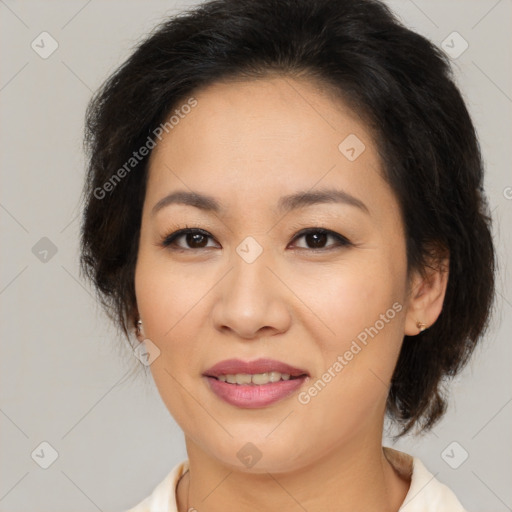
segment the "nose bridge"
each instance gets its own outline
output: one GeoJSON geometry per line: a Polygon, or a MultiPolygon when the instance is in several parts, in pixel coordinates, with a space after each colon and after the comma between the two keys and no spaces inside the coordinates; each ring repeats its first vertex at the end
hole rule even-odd
{"type": "Polygon", "coordinates": [[[216,302],[214,318],[218,328],[228,327],[243,337],[253,337],[261,327],[272,328],[282,332],[289,321],[289,317],[285,294],[282,285],[271,270],[277,264],[272,249],[266,249],[255,237],[248,236],[234,250],[230,258],[230,271],[226,277],[216,302]]]}
{"type": "Polygon", "coordinates": [[[256,237],[254,236],[247,236],[236,246],[231,259],[233,268],[230,279],[230,289],[242,297],[247,295],[256,299],[260,296],[268,300],[267,292],[271,292],[271,283],[269,282],[272,275],[268,268],[276,264],[272,262],[272,250],[263,244],[264,235],[256,237]]]}

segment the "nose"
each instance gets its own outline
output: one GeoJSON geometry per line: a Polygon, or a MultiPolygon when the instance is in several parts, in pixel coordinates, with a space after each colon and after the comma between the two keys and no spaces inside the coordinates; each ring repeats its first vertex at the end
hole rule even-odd
{"type": "Polygon", "coordinates": [[[269,252],[264,251],[255,261],[249,263],[235,252],[231,269],[215,290],[216,296],[212,314],[215,327],[224,333],[230,333],[244,339],[255,339],[284,332],[289,328],[291,320],[290,301],[292,293],[279,276],[279,270],[269,252]]]}

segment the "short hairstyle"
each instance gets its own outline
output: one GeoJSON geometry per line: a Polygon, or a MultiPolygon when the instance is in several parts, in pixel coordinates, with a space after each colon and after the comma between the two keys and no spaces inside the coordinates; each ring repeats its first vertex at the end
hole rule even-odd
{"type": "Polygon", "coordinates": [[[448,57],[427,39],[405,27],[383,2],[376,0],[212,0],[163,21],[95,93],[87,108],[84,145],[89,159],[83,194],[84,209],[81,230],[80,272],[93,282],[100,303],[129,341],[137,316],[134,278],[147,176],[148,154],[128,170],[126,164],[137,149],[145,145],[180,102],[201,88],[221,81],[264,78],[272,75],[310,79],[338,96],[367,122],[381,159],[384,177],[395,192],[404,224],[408,272],[415,269],[423,273],[443,255],[449,254],[449,277],[442,312],[432,327],[415,337],[405,335],[388,394],[387,414],[400,428],[400,437],[416,425],[421,432],[430,429],[446,411],[445,379],[459,373],[487,329],[494,299],[495,261],[490,215],[483,188],[483,163],[474,126],[455,81],[448,57]]]}

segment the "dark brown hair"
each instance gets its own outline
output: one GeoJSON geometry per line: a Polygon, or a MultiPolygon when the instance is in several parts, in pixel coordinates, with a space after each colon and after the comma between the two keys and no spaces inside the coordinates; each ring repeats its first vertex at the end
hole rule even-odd
{"type": "Polygon", "coordinates": [[[213,0],[165,21],[137,47],[125,63],[105,82],[92,99],[87,110],[85,143],[89,161],[83,194],[84,210],[81,237],[81,271],[93,282],[102,305],[130,342],[130,332],[137,318],[134,276],[146,184],[148,155],[127,170],[126,164],[183,99],[201,87],[231,78],[260,78],[273,73],[294,77],[312,77],[340,94],[376,134],[376,142],[382,161],[385,177],[395,191],[404,221],[409,269],[427,269],[443,251],[450,254],[449,277],[443,309],[436,323],[417,337],[405,336],[389,392],[386,412],[400,425],[402,435],[415,425],[427,431],[443,415],[446,405],[442,383],[445,378],[454,376],[465,364],[487,327],[494,296],[495,260],[489,212],[483,189],[483,167],[476,133],[462,97],[455,84],[448,57],[424,37],[404,27],[381,1],[373,0],[213,0]]]}

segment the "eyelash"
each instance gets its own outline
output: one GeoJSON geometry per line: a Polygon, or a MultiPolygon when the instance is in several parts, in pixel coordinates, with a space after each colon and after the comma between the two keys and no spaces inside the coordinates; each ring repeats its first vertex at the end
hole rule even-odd
{"type": "MultiPolygon", "coordinates": [[[[291,241],[294,242],[302,237],[312,233],[327,235],[335,239],[337,243],[334,247],[320,248],[298,248],[301,250],[316,252],[326,252],[338,248],[352,246],[353,244],[345,237],[333,231],[323,228],[318,227],[314,228],[306,228],[297,233],[291,241]]],[[[178,230],[168,235],[165,235],[161,238],[160,245],[167,249],[180,252],[193,251],[204,249],[210,249],[213,247],[193,248],[184,248],[176,245],[176,241],[181,237],[187,234],[200,234],[213,239],[213,238],[208,232],[198,228],[188,227],[178,230]]]]}

